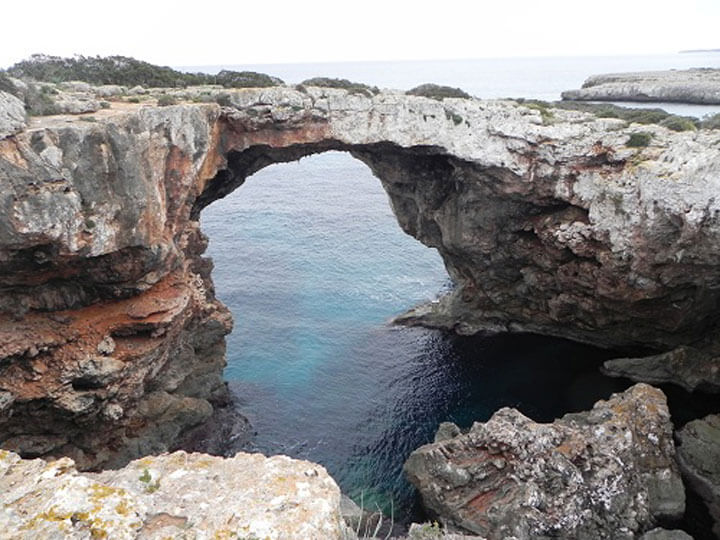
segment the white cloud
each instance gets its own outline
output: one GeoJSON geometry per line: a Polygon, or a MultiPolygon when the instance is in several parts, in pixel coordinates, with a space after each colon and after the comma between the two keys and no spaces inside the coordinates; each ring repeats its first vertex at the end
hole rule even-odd
{"type": "Polygon", "coordinates": [[[73,0],[60,2],[6,2],[3,8],[3,32],[0,36],[0,66],[7,66],[35,52],[62,55],[122,54],[168,65],[189,65],[409,59],[644,53],[673,52],[682,48],[720,48],[720,1],[711,0],[609,0],[585,3],[580,0],[506,0],[502,1],[420,0],[362,0],[351,2],[324,0],[254,2],[207,0],[194,2],[137,0],[104,3],[96,1],[73,0]]]}

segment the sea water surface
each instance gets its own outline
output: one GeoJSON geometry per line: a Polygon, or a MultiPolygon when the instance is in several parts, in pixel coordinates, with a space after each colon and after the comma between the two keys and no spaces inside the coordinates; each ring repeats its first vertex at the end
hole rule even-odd
{"type": "MultiPolygon", "coordinates": [[[[548,421],[569,411],[582,410],[630,383],[600,376],[597,365],[613,353],[556,339],[534,336],[458,337],[431,330],[400,328],[388,324],[389,319],[418,303],[435,298],[451,285],[438,253],[401,232],[381,185],[365,165],[344,153],[330,152],[287,164],[275,164],[257,173],[235,192],[202,211],[202,228],[210,237],[209,255],[215,260],[214,278],[219,298],[231,308],[236,326],[228,341],[226,375],[240,411],[250,419],[256,433],[249,449],[271,454],[283,453],[323,464],[346,492],[369,508],[375,504],[405,519],[413,516],[414,493],[402,474],[402,464],[413,449],[431,440],[439,422],[450,420],[468,428],[474,421],[484,421],[501,406],[512,406],[538,421],[548,421]]],[[[296,65],[292,66],[231,66],[268,72],[294,83],[314,75],[339,76],[387,87],[408,88],[428,80],[459,86],[485,97],[514,96],[557,100],[560,90],[577,87],[586,76],[597,72],[690,67],[720,67],[720,53],[655,57],[560,59],[514,59],[474,61],[296,65]]],[[[688,110],[675,106],[674,111],[687,114],[688,110]]]]}

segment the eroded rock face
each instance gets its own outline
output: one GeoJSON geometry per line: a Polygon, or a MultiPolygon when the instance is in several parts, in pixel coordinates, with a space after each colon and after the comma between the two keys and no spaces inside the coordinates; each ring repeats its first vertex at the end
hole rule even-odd
{"type": "Polygon", "coordinates": [[[699,391],[710,393],[720,393],[720,353],[715,345],[702,348],[683,346],[664,353],[640,358],[619,358],[606,361],[603,366],[603,372],[610,376],[625,377],[635,381],[640,381],[655,384],[670,383],[677,384],[689,392],[699,391]]]}
{"type": "Polygon", "coordinates": [[[406,474],[419,491],[425,506],[444,521],[490,539],[554,537],[571,538],[629,538],[654,528],[658,522],[679,519],[684,513],[684,490],[676,463],[669,412],[662,392],[647,385],[639,384],[622,393],[597,403],[591,411],[567,415],[551,424],[537,424],[512,408],[501,409],[486,423],[475,423],[467,434],[424,446],[413,452],[405,465],[406,474]]]}
{"type": "Polygon", "coordinates": [[[649,345],[669,349],[695,339],[716,323],[720,281],[720,150],[715,132],[675,133],[659,127],[642,127],[655,135],[647,149],[625,146],[635,127],[573,111],[554,111],[551,124],[535,110],[511,102],[456,99],[434,100],[386,91],[372,97],[334,89],[277,87],[229,92],[222,108],[215,104],[183,104],[161,108],[119,103],[95,113],[96,122],[82,122],[65,116],[34,118],[26,130],[0,139],[0,367],[0,445],[30,456],[72,454],[82,468],[116,464],[151,451],[165,450],[224,401],[221,379],[225,335],[231,324],[227,311],[215,298],[198,219],[203,208],[241,185],[247,176],[268,165],[328,150],[346,150],[369,165],[385,186],[402,229],[440,252],[458,288],[441,302],[407,316],[403,320],[469,333],[486,330],[532,331],[606,345],[649,345]]]}
{"type": "Polygon", "coordinates": [[[0,139],[14,134],[23,130],[26,126],[26,115],[23,102],[14,96],[6,92],[0,91],[0,139]]]}
{"type": "Polygon", "coordinates": [[[674,102],[700,104],[720,104],[720,69],[690,69],[688,70],[677,70],[636,72],[596,75],[588,78],[581,89],[562,92],[563,99],[572,100],[655,102],[674,102]]]}
{"type": "Polygon", "coordinates": [[[322,466],[281,456],[267,458],[259,454],[238,454],[231,459],[179,452],[134,461],[122,469],[95,474],[77,472],[73,461],[65,457],[57,461],[23,460],[16,454],[0,450],[0,537],[17,539],[68,539],[111,538],[115,540],[180,538],[185,539],[242,538],[258,538],[278,540],[328,540],[353,537],[343,535],[345,527],[340,516],[340,490],[322,466]]]}

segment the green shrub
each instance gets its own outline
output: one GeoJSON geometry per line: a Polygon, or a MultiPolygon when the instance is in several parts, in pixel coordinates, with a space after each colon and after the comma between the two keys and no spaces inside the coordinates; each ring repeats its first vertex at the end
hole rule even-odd
{"type": "Polygon", "coordinates": [[[131,97],[126,100],[130,103],[140,103],[140,99],[137,97],[131,97]]]}
{"type": "Polygon", "coordinates": [[[157,105],[161,107],[175,105],[177,104],[177,100],[175,96],[164,94],[157,99],[157,105]]]}
{"type": "Polygon", "coordinates": [[[701,127],[704,129],[720,129],[720,113],[711,116],[706,118],[701,122],[701,127]]]}
{"type": "Polygon", "coordinates": [[[667,128],[674,131],[678,132],[689,131],[693,131],[697,129],[695,122],[691,118],[673,115],[661,121],[659,125],[667,128]]]}
{"type": "Polygon", "coordinates": [[[215,98],[215,102],[221,106],[226,107],[233,107],[230,94],[224,93],[220,93],[222,94],[218,94],[215,98]]]}
{"type": "Polygon", "coordinates": [[[125,56],[93,57],[77,56],[69,58],[37,54],[10,67],[6,72],[11,76],[55,83],[60,82],[78,80],[97,85],[113,84],[130,87],[140,85],[146,87],[180,87],[218,83],[227,86],[270,86],[283,83],[280,79],[257,73],[224,71],[217,75],[181,72],[166,66],[160,66],[125,56]]]}
{"type": "Polygon", "coordinates": [[[646,147],[649,145],[652,138],[652,134],[645,132],[637,132],[632,134],[631,134],[626,144],[629,147],[646,147]]]}
{"type": "Polygon", "coordinates": [[[445,109],[445,115],[448,120],[452,120],[453,122],[456,126],[462,123],[463,122],[463,118],[462,116],[447,109],[445,109]]]}
{"type": "Polygon", "coordinates": [[[10,79],[6,73],[0,71],[0,90],[17,96],[17,89],[10,79]]]}
{"type": "Polygon", "coordinates": [[[309,86],[344,89],[353,94],[359,94],[371,97],[379,93],[379,88],[362,83],[353,82],[346,79],[319,77],[308,79],[299,84],[296,88],[309,86]]]}
{"type": "Polygon", "coordinates": [[[100,104],[101,108],[106,109],[112,108],[111,107],[111,103],[106,101],[101,101],[100,104]]]}
{"type": "Polygon", "coordinates": [[[456,88],[429,83],[426,83],[416,87],[406,92],[407,95],[412,95],[425,97],[440,100],[447,98],[470,98],[471,96],[459,88],[456,88]]]}
{"type": "Polygon", "coordinates": [[[41,86],[30,83],[25,94],[25,103],[28,114],[35,116],[42,116],[59,114],[60,111],[54,100],[53,96],[57,91],[47,86],[41,86]]]}
{"type": "Polygon", "coordinates": [[[279,78],[260,73],[248,71],[239,72],[228,70],[222,70],[215,77],[215,83],[227,88],[239,88],[268,87],[282,85],[283,81],[279,78]]]}
{"type": "Polygon", "coordinates": [[[534,110],[538,110],[545,125],[552,123],[555,117],[551,110],[552,106],[549,102],[538,100],[525,100],[521,103],[526,107],[534,110]]]}

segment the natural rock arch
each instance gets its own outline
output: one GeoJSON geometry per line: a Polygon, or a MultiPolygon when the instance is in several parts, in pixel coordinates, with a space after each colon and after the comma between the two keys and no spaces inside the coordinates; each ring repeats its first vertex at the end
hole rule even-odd
{"type": "Polygon", "coordinates": [[[220,374],[224,363],[224,336],[233,325],[227,309],[215,298],[198,217],[203,207],[231,191],[262,166],[328,150],[345,150],[366,163],[384,184],[403,230],[439,250],[458,288],[433,309],[420,310],[405,319],[464,332],[518,330],[562,336],[603,345],[645,345],[666,349],[698,339],[718,318],[720,202],[710,195],[718,192],[720,151],[709,134],[675,134],[657,127],[652,148],[638,150],[624,145],[633,128],[582,113],[557,110],[550,126],[537,111],[513,103],[454,99],[440,101],[385,92],[371,98],[334,89],[272,89],[232,93],[229,107],[196,104],[98,113],[99,123],[47,123],[0,140],[0,338],[0,445],[28,456],[71,454],[82,468],[117,465],[135,456],[165,450],[227,400],[220,374]]]}

